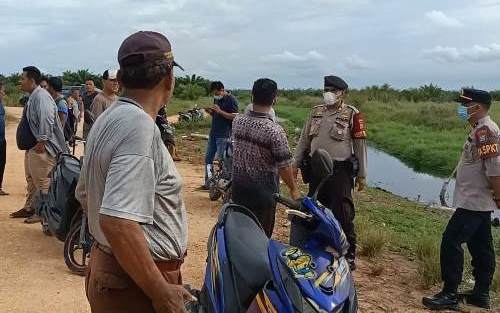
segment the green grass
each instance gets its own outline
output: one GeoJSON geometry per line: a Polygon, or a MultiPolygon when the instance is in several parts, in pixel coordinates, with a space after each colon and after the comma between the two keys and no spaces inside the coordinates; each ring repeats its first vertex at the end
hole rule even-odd
{"type": "MultiPolygon", "coordinates": [[[[363,101],[353,98],[352,100],[365,115],[367,122],[369,143],[382,150],[398,158],[417,171],[424,172],[443,177],[450,175],[457,163],[464,143],[470,127],[456,116],[457,103],[411,102],[401,101],[397,102],[363,101]]],[[[275,109],[279,117],[285,120],[282,123],[289,135],[290,145],[294,146],[300,135],[300,131],[306,120],[312,107],[322,103],[321,98],[303,95],[292,100],[285,97],[279,97],[275,109]]],[[[174,99],[167,109],[170,114],[175,114],[179,111],[194,107],[194,102],[174,99]]],[[[496,121],[500,121],[500,103],[493,103],[491,112],[492,118],[496,121]]],[[[241,111],[250,100],[246,93],[239,101],[241,111]]],[[[212,100],[208,98],[203,98],[196,102],[202,107],[210,105],[212,100]]]]}
{"type": "Polygon", "coordinates": [[[170,101],[166,107],[167,115],[168,116],[177,115],[179,112],[188,110],[193,108],[197,106],[201,108],[210,107],[213,102],[212,98],[204,97],[195,101],[189,100],[184,100],[176,98],[174,98],[170,101]]]}
{"type": "Polygon", "coordinates": [[[373,225],[370,220],[366,219],[358,219],[356,223],[356,230],[358,238],[359,254],[367,257],[372,259],[381,255],[388,242],[390,238],[384,227],[373,225]]]}
{"type": "Polygon", "coordinates": [[[423,236],[418,239],[416,246],[416,252],[418,265],[419,279],[420,284],[423,288],[428,289],[433,286],[437,284],[441,281],[440,260],[439,256],[440,252],[439,244],[434,237],[428,236],[423,236]]]}

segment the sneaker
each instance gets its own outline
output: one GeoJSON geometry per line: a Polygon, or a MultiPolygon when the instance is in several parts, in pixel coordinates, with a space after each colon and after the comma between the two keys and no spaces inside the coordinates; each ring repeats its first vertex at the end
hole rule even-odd
{"type": "Polygon", "coordinates": [[[6,196],[10,194],[6,192],[1,189],[0,190],[0,196],[6,196]]]}
{"type": "Polygon", "coordinates": [[[467,304],[470,305],[485,309],[490,309],[491,307],[491,303],[490,298],[489,291],[481,292],[477,292],[473,290],[468,292],[462,293],[459,294],[458,297],[467,304]]]}
{"type": "Polygon", "coordinates": [[[425,297],[421,300],[424,306],[431,310],[459,310],[459,303],[458,298],[456,293],[452,293],[443,291],[431,297],[425,297]]]}
{"type": "Polygon", "coordinates": [[[27,208],[23,208],[19,210],[10,214],[10,218],[26,218],[31,216],[32,214],[33,216],[33,212],[27,209],[27,208]]]}
{"type": "Polygon", "coordinates": [[[24,223],[29,224],[33,224],[38,223],[42,221],[41,217],[37,216],[39,215],[33,214],[31,216],[27,217],[24,221],[24,223]]]}

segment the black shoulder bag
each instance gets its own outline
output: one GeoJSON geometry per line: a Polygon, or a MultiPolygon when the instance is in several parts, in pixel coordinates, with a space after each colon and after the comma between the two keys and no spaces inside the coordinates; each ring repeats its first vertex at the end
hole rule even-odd
{"type": "Polygon", "coordinates": [[[17,145],[20,150],[29,150],[33,148],[37,144],[37,140],[31,131],[27,115],[28,102],[24,107],[22,117],[17,129],[16,135],[16,139],[17,145]]]}

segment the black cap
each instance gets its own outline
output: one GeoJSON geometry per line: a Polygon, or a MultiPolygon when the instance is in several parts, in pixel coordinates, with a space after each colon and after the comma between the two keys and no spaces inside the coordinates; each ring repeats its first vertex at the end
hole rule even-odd
{"type": "Polygon", "coordinates": [[[150,59],[156,59],[160,57],[164,58],[166,62],[169,62],[172,66],[176,66],[183,70],[184,70],[180,65],[175,62],[170,42],[168,40],[165,36],[157,32],[147,31],[140,31],[131,35],[124,40],[121,45],[118,52],[118,61],[121,66],[136,65],[144,62],[150,59]]]}
{"type": "Polygon", "coordinates": [[[489,108],[491,105],[491,96],[489,92],[482,90],[475,89],[471,88],[463,88],[457,100],[455,101],[462,103],[470,103],[472,102],[479,103],[483,104],[489,108]]]}
{"type": "Polygon", "coordinates": [[[333,88],[337,90],[347,90],[348,88],[348,84],[341,78],[337,76],[333,76],[331,75],[329,76],[325,76],[324,79],[324,87],[328,87],[333,88]]]}

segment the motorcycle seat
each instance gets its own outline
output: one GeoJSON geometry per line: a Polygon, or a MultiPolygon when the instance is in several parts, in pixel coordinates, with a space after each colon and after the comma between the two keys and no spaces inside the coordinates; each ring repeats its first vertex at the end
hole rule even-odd
{"type": "Polygon", "coordinates": [[[258,291],[262,289],[267,281],[271,280],[272,276],[268,256],[268,248],[269,240],[259,225],[248,215],[239,211],[235,211],[229,210],[225,222],[225,235],[228,258],[233,268],[237,285],[236,287],[242,303],[251,302],[258,291]]]}

